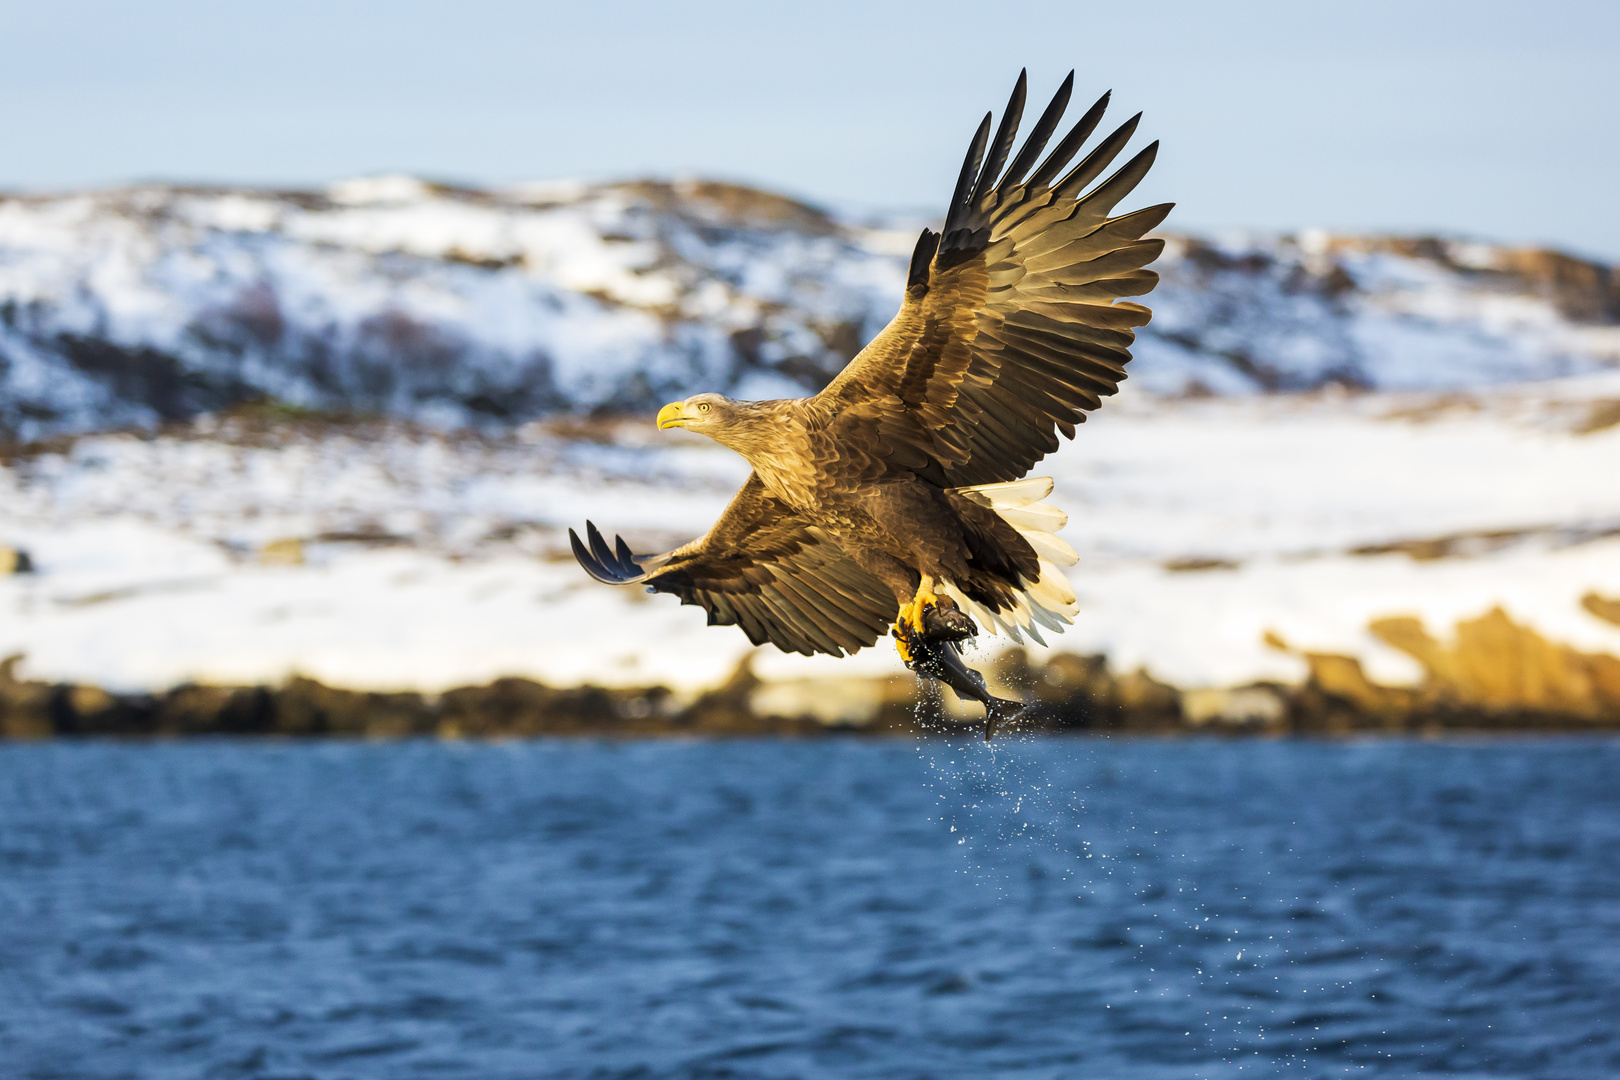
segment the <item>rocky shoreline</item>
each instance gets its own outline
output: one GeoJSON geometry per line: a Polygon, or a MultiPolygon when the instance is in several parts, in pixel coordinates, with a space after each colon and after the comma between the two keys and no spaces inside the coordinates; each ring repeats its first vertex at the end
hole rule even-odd
{"type": "MultiPolygon", "coordinates": [[[[552,736],[617,738],[728,737],[913,736],[967,731],[979,720],[979,707],[908,678],[772,683],[760,681],[745,661],[725,684],[684,701],[666,686],[553,688],[526,678],[507,678],[439,693],[349,691],[297,676],[277,686],[182,685],[163,693],[118,694],[93,686],[19,679],[18,656],[0,662],[0,739],[195,737],[199,736],[495,739],[552,736]]],[[[1427,675],[1418,687],[1385,687],[1370,681],[1355,658],[1297,651],[1277,637],[1270,644],[1304,659],[1310,674],[1300,685],[1261,683],[1229,689],[1177,689],[1140,672],[1115,674],[1104,657],[1057,654],[1037,664],[1019,649],[1003,653],[984,667],[994,684],[1033,703],[1023,728],[1062,733],[1182,735],[1342,736],[1365,733],[1436,736],[1451,733],[1620,733],[1620,659],[1548,642],[1498,609],[1459,627],[1455,646],[1438,644],[1415,620],[1388,619],[1372,632],[1420,661],[1427,675]]]]}

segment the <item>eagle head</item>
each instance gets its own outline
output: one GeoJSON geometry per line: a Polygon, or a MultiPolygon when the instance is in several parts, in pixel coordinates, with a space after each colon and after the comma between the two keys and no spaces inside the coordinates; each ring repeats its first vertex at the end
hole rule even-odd
{"type": "Polygon", "coordinates": [[[658,412],[657,423],[659,429],[682,427],[715,437],[717,433],[738,419],[743,406],[750,403],[737,402],[718,394],[706,393],[666,405],[658,412]]]}

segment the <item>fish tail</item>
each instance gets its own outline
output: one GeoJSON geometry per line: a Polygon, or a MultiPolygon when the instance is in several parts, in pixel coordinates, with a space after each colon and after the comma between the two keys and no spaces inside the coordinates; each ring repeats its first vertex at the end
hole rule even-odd
{"type": "Polygon", "coordinates": [[[998,730],[1018,720],[1027,709],[1023,703],[1013,700],[993,697],[986,702],[985,741],[990,741],[998,730]]]}

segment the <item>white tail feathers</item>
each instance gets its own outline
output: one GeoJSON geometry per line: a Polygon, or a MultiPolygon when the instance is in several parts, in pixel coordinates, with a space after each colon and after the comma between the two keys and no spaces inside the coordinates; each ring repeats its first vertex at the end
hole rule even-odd
{"type": "Polygon", "coordinates": [[[1019,529],[1020,534],[1035,550],[1037,554],[1043,561],[1063,566],[1075,565],[1079,556],[1065,541],[1049,532],[1019,529]]]}
{"type": "Polygon", "coordinates": [[[958,493],[981,505],[994,509],[1020,508],[1041,501],[1051,494],[1055,482],[1049,477],[1027,477],[1021,480],[953,489],[958,493]]]}
{"type": "Polygon", "coordinates": [[[1035,504],[1024,508],[994,508],[999,516],[1018,529],[1052,533],[1067,525],[1067,515],[1055,508],[1041,504],[1035,504]]]}
{"type": "Polygon", "coordinates": [[[937,591],[952,598],[962,609],[993,632],[1000,630],[1020,643],[1025,632],[1038,643],[1045,645],[1038,626],[1060,633],[1078,611],[1076,595],[1059,566],[1074,565],[1079,559],[1074,549],[1054,534],[1067,524],[1067,515],[1057,508],[1040,504],[1054,489],[1050,477],[1033,477],[1015,481],[954,489],[956,493],[995,512],[1029,542],[1039,558],[1040,577],[1037,581],[1024,580],[1011,608],[996,613],[967,598],[952,582],[942,582],[937,591]]]}

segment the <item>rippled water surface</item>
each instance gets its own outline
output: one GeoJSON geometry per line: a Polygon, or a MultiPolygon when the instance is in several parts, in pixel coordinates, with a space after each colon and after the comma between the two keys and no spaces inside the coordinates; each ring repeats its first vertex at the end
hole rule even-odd
{"type": "Polygon", "coordinates": [[[827,742],[698,743],[13,745],[0,748],[0,1076],[21,1077],[587,1078],[1408,1076],[1605,1077],[1620,1070],[1620,744],[1596,742],[1408,743],[1122,742],[1030,739],[1000,745],[827,742]]]}

